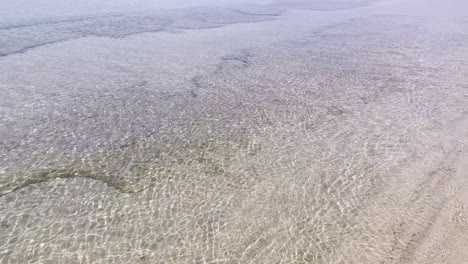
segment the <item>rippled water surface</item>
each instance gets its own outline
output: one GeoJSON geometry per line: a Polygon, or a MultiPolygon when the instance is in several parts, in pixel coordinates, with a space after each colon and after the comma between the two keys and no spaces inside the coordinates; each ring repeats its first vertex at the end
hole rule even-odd
{"type": "MultiPolygon", "coordinates": [[[[468,12],[468,5],[462,1],[378,0],[322,0],[249,3],[205,3],[146,9],[144,1],[127,9],[117,1],[107,13],[103,4],[55,14],[43,13],[5,16],[0,22],[0,263],[456,263],[468,263],[468,155],[468,12]]],[[[6,5],[11,12],[19,12],[18,3],[6,5]]],[[[43,10],[52,0],[34,10],[43,10]]]]}

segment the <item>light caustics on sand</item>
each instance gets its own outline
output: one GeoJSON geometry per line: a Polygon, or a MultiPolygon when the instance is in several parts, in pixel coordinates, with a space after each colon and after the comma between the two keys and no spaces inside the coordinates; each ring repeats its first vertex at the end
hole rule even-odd
{"type": "MultiPolygon", "coordinates": [[[[468,258],[468,183],[467,174],[468,108],[468,20],[459,1],[390,0],[386,1],[265,1],[258,5],[233,3],[196,5],[145,9],[146,1],[137,2],[130,7],[80,4],[70,14],[65,8],[56,16],[25,13],[21,19],[5,15],[0,21],[0,263],[465,263],[468,258]]],[[[7,7],[14,11],[19,7],[12,2],[7,7]]]]}

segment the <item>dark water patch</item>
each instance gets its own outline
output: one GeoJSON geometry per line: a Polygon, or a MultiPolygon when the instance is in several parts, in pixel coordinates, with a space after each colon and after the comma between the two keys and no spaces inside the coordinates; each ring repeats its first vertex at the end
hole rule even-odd
{"type": "Polygon", "coordinates": [[[90,36],[94,36],[110,38],[124,38],[136,34],[165,31],[170,32],[175,29],[206,29],[219,27],[230,24],[253,22],[259,22],[273,19],[281,13],[247,13],[243,11],[228,9],[217,7],[205,7],[200,8],[177,10],[168,12],[115,15],[110,15],[98,17],[70,19],[66,19],[57,21],[39,21],[32,23],[27,23],[16,25],[9,25],[0,27],[0,57],[4,57],[12,54],[22,53],[41,46],[90,36]]]}
{"type": "Polygon", "coordinates": [[[236,53],[232,54],[231,54],[221,57],[222,63],[217,66],[221,70],[225,68],[238,67],[242,68],[246,68],[249,66],[251,54],[248,50],[241,50],[236,53]]]}
{"type": "Polygon", "coordinates": [[[251,51],[246,49],[242,49],[230,54],[220,57],[221,62],[215,65],[216,70],[206,75],[197,75],[191,79],[192,87],[190,91],[190,96],[196,99],[199,95],[200,90],[204,87],[203,83],[203,79],[210,75],[217,75],[221,74],[226,71],[228,72],[234,70],[238,70],[247,68],[250,66],[252,55],[251,51]]]}
{"type": "Polygon", "coordinates": [[[350,1],[338,0],[331,0],[327,1],[317,0],[311,0],[307,1],[281,1],[275,4],[289,8],[306,10],[325,11],[337,11],[341,10],[352,9],[366,6],[377,1],[361,0],[354,0],[350,1]]]}
{"type": "Polygon", "coordinates": [[[87,17],[83,18],[69,18],[57,19],[45,20],[33,22],[15,23],[11,23],[0,25],[0,30],[8,30],[36,26],[47,25],[64,23],[71,22],[78,22],[88,20],[90,19],[90,17],[87,17]]]}
{"type": "Polygon", "coordinates": [[[120,180],[115,180],[105,172],[97,170],[94,168],[85,168],[75,165],[70,165],[66,166],[62,166],[54,168],[43,169],[38,172],[33,172],[7,183],[0,187],[0,197],[1,197],[32,185],[48,182],[56,179],[77,178],[86,178],[101,182],[113,188],[122,193],[136,193],[145,189],[143,188],[137,188],[130,183],[120,180]]]}
{"type": "Polygon", "coordinates": [[[239,148],[248,148],[241,144],[231,144],[227,141],[216,142],[212,140],[198,140],[182,141],[174,137],[169,142],[155,141],[149,138],[143,137],[119,144],[94,153],[88,158],[83,157],[75,159],[76,163],[63,161],[59,164],[39,169],[29,168],[20,168],[3,176],[0,185],[0,197],[13,193],[29,186],[52,181],[56,179],[81,178],[94,180],[105,184],[123,194],[136,194],[154,186],[158,183],[170,180],[185,180],[189,176],[184,172],[195,170],[214,181],[224,182],[228,187],[240,189],[245,187],[246,177],[231,172],[224,162],[229,159],[239,148]]]}
{"type": "Polygon", "coordinates": [[[238,12],[245,15],[256,16],[279,16],[281,15],[283,10],[275,12],[259,12],[251,11],[253,12],[246,11],[239,9],[230,8],[227,10],[235,11],[233,12],[238,12]]]}

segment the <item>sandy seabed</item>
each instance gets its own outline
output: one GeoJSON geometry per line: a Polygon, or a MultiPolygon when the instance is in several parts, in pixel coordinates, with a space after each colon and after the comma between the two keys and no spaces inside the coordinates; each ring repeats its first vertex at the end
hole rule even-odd
{"type": "Polygon", "coordinates": [[[396,263],[468,263],[468,87],[468,5],[462,1],[409,0],[353,1],[339,0],[253,4],[233,4],[151,10],[0,20],[0,263],[396,263]]]}

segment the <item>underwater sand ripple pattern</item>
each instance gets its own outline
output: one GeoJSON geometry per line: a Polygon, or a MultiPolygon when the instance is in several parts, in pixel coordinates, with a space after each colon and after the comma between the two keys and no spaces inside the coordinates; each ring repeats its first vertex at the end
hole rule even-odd
{"type": "MultiPolygon", "coordinates": [[[[101,56],[87,64],[87,69],[78,68],[65,93],[60,86],[37,90],[33,85],[35,77],[25,78],[26,84],[13,90],[8,85],[18,82],[2,74],[2,124],[15,129],[1,129],[0,224],[0,263],[413,263],[419,247],[424,249],[424,238],[432,235],[433,226],[450,200],[453,185],[466,183],[459,178],[458,164],[466,152],[468,89],[464,72],[468,71],[467,63],[452,63],[454,58],[467,62],[467,47],[462,36],[436,32],[398,16],[377,16],[357,19],[312,31],[300,40],[279,41],[273,45],[246,48],[220,55],[207,69],[182,78],[177,76],[160,83],[133,66],[101,56]],[[95,76],[88,74],[103,64],[110,66],[95,76]],[[110,79],[104,84],[94,83],[102,75],[110,79]],[[452,53],[442,53],[449,45],[452,53]],[[22,108],[13,103],[23,101],[22,108]]],[[[461,231],[466,225],[463,203],[457,201],[453,216],[461,231]]]]}

